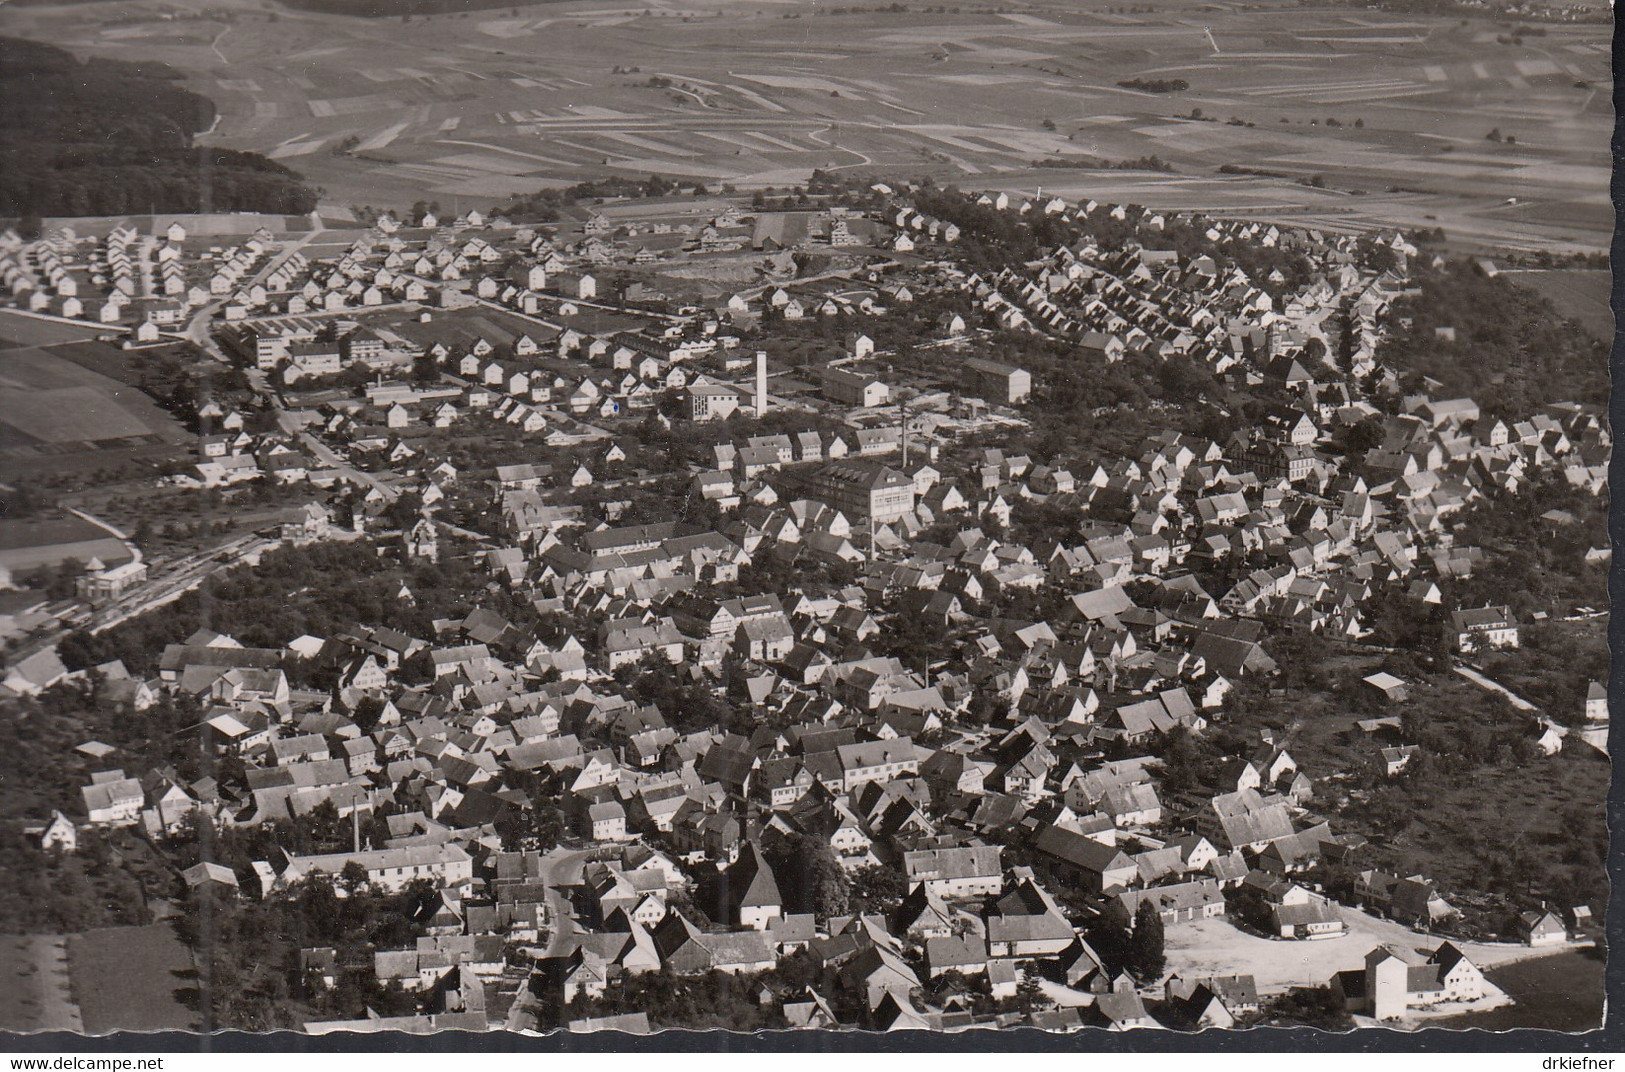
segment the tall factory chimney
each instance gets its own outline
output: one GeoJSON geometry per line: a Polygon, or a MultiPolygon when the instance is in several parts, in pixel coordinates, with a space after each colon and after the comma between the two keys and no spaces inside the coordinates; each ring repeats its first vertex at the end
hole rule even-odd
{"type": "Polygon", "coordinates": [[[766,415],[768,406],[767,399],[767,385],[768,381],[767,366],[767,352],[759,349],[756,353],[755,413],[758,420],[766,415]]]}

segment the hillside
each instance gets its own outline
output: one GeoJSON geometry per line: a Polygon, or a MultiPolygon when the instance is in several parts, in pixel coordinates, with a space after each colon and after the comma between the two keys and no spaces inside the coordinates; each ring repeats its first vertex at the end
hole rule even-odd
{"type": "MultiPolygon", "coordinates": [[[[512,0],[288,0],[288,6],[298,9],[323,14],[343,15],[370,18],[383,18],[416,15],[443,15],[463,13],[476,10],[514,7],[512,0]]],[[[524,6],[556,2],[560,0],[525,0],[524,6]]]]}
{"type": "Polygon", "coordinates": [[[295,172],[253,152],[194,147],[193,136],[213,124],[216,109],[210,100],[180,86],[177,75],[166,67],[100,59],[82,63],[62,49],[35,41],[0,37],[0,215],[108,215],[135,212],[262,211],[276,213],[304,213],[314,208],[316,195],[295,172]]]}

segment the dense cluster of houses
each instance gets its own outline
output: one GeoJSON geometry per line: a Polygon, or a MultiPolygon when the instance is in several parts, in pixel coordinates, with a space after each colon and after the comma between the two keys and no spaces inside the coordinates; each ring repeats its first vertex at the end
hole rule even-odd
{"type": "MultiPolygon", "coordinates": [[[[0,279],[13,305],[31,312],[104,325],[124,331],[134,343],[151,343],[182,326],[189,312],[218,301],[227,319],[239,319],[266,302],[267,286],[247,285],[279,242],[265,226],[256,227],[238,246],[204,246],[195,238],[190,244],[184,223],[154,217],[146,234],[127,222],[113,226],[105,235],[80,237],[71,226],[59,226],[38,240],[25,241],[12,229],[0,236],[0,279]]],[[[274,289],[282,281],[277,274],[294,272],[303,266],[303,256],[294,251],[265,282],[274,289]]]]}
{"type": "MultiPolygon", "coordinates": [[[[789,678],[794,649],[756,647],[814,622],[818,634],[862,636],[869,615],[851,605],[784,604],[774,596],[719,601],[688,592],[669,600],[661,617],[625,616],[626,599],[611,601],[594,643],[540,644],[490,610],[443,623],[432,640],[365,625],[326,638],[300,637],[283,649],[254,649],[205,631],[169,648],[133,704],[163,689],[198,696],[205,708],[195,731],[211,749],[243,760],[242,782],[183,782],[161,768],[135,778],[116,768],[97,774],[82,792],[89,826],[141,825],[154,837],[181,830],[196,812],[227,825],[295,819],[329,804],[341,818],[384,813],[385,838],[314,856],[283,851],[241,873],[199,865],[186,881],[266,898],[318,873],[337,879],[352,864],[383,891],[427,879],[441,898],[416,948],[375,953],[375,978],[424,995],[426,1016],[482,1010],[482,981],[512,970],[519,946],[557,1000],[600,994],[622,972],[758,971],[803,948],[835,968],[870,1027],[967,1026],[979,1021],[916,1005],[919,989],[949,971],[986,979],[995,998],[1015,995],[1021,962],[1052,963],[1059,979],[1095,999],[1054,1026],[1151,1024],[1134,982],[1100,957],[1082,935],[1081,912],[1127,923],[1149,902],[1169,927],[1225,913],[1227,892],[1249,891],[1269,906],[1270,930],[1284,940],[1341,936],[1344,910],[1293,880],[1320,858],[1355,859],[1361,844],[1311,811],[1313,786],[1285,748],[1267,743],[1228,774],[1236,787],[1205,800],[1162,799],[1155,756],[1103,762],[1098,741],[1143,739],[1157,727],[1204,725],[1198,702],[1185,687],[1159,689],[1107,713],[1093,689],[1063,686],[1070,644],[1010,634],[1015,677],[1049,675],[983,734],[944,735],[942,719],[963,703],[967,684],[939,676],[931,685],[890,658],[822,659],[821,673],[789,678]],[[765,672],[743,684],[758,708],[780,707],[752,733],[673,730],[658,709],[634,702],[606,672],[624,654],[698,664],[718,648],[765,672]],[[770,859],[806,837],[821,842],[849,875],[879,864],[899,871],[909,894],[890,914],[821,919],[791,911],[770,859]],[[553,854],[505,850],[499,829],[543,803],[521,786],[545,785],[590,854],[572,906],[549,892],[553,854]],[[332,676],[331,692],[293,688],[287,673],[297,662],[332,676]],[[1026,845],[1035,864],[1014,868],[1005,854],[1026,845]],[[697,903],[709,925],[676,908],[697,903]]],[[[1362,871],[1358,896],[1372,909],[1425,930],[1451,911],[1424,880],[1362,871]]],[[[587,549],[615,555],[681,542],[669,530],[600,531],[587,549]]],[[[75,824],[57,815],[41,838],[71,850],[75,824]]],[[[812,1002],[832,1024],[828,993],[776,995],[774,1000],[812,1002]]],[[[509,1025],[534,1024],[538,1011],[521,1002],[509,1025]]],[[[717,536],[679,548],[697,554],[727,543],[717,536]]],[[[1226,1016],[1247,1011],[1220,998],[1226,1016]]]]}
{"type": "MultiPolygon", "coordinates": [[[[1336,341],[1339,314],[1348,313],[1356,346],[1350,362],[1361,377],[1374,371],[1379,317],[1403,287],[1403,267],[1379,273],[1356,267],[1354,238],[1243,222],[1212,221],[1206,235],[1219,248],[1229,241],[1296,249],[1312,259],[1321,275],[1278,302],[1269,292],[1287,283],[1277,268],[1267,280],[1252,280],[1239,265],[1222,270],[1212,255],[1189,256],[1133,244],[1107,251],[1090,239],[1060,249],[1024,272],[1008,269],[988,279],[974,274],[966,280],[984,311],[1008,328],[1030,328],[1059,336],[1110,362],[1129,352],[1190,356],[1222,375],[1233,371],[1254,384],[1274,379],[1290,389],[1310,382],[1313,370],[1289,361],[1274,365],[1316,339],[1325,346],[1336,341]]],[[[1143,224],[1159,231],[1164,217],[1145,209],[1143,224]]],[[[1417,251],[1397,235],[1390,244],[1400,256],[1417,251]]],[[[1086,204],[1074,210],[1079,221],[1103,209],[1086,204]]]]}
{"type": "MultiPolygon", "coordinates": [[[[1221,718],[1238,680],[1272,675],[1271,629],[1363,638],[1378,598],[1439,603],[1441,579],[1469,574],[1481,556],[1448,538],[1454,513],[1547,469],[1600,494],[1610,439],[1602,413],[1565,404],[1508,425],[1464,399],[1407,398],[1400,415],[1380,414],[1305,354],[1334,313],[1353,308],[1365,364],[1403,272],[1360,271],[1348,239],[1246,223],[1213,222],[1210,241],[1294,245],[1313,252],[1324,273],[1281,303],[1235,268],[1144,249],[1064,248],[1024,273],[958,277],[991,319],[1060,336],[1100,355],[1186,354],[1272,393],[1276,408],[1223,444],[1171,430],[1146,439],[1136,456],[1083,469],[1004,450],[909,450],[909,421],[758,436],[718,445],[711,466],[682,475],[716,522],[615,525],[561,499],[595,481],[587,466],[497,465],[488,484],[492,536],[478,554],[492,586],[481,607],[414,637],[372,622],[262,650],[204,630],[165,649],[154,681],[100,667],[140,707],[167,690],[202,702],[192,735],[243,773],[221,781],[107,767],[83,787],[83,823],[174,834],[199,814],[226,826],[302,820],[327,807],[355,824],[352,844],[315,855],[278,851],[241,872],[200,864],[185,880],[263,898],[355,865],[381,890],[427,879],[439,898],[414,948],[377,950],[370,965],[336,965],[332,950],[303,950],[306,979],[358,970],[422,996],[420,1017],[311,1025],[312,1031],[488,1025],[486,984],[515,973],[535,981],[499,1022],[530,1028],[576,996],[599,997],[630,973],[758,972],[801,950],[835,972],[835,990],[763,994],[796,1026],[968,1027],[1012,1020],[922,998],[947,973],[980,981],[994,1000],[1014,997],[1028,963],[1084,998],[1030,1021],[1058,1029],[1152,1025],[1141,988],[1084,937],[1103,920],[1127,928],[1150,907],[1171,931],[1256,904],[1252,928],[1280,942],[1338,939],[1361,908],[1424,931],[1447,925],[1456,912],[1427,878],[1359,869],[1365,842],[1316,809],[1314,772],[1299,769],[1289,737],[1263,736],[1204,790],[1168,789],[1156,743],[1221,718]],[[877,866],[899,874],[904,897],[884,912],[807,912],[781,861],[811,842],[854,878],[877,866]],[[694,727],[674,708],[637,700],[639,674],[728,700],[732,722],[694,727]],[[1016,504],[1053,503],[1078,519],[1069,533],[1009,535],[1016,504]],[[1324,862],[1359,868],[1355,906],[1331,902],[1304,874],[1324,862]],[[799,565],[827,570],[836,583],[751,591],[739,579],[799,565]],[[947,640],[920,659],[885,653],[884,637],[922,628],[947,640]],[[574,844],[542,854],[525,840],[555,810],[574,844]],[[1359,466],[1338,445],[1356,425],[1377,431],[1359,466]],[[1045,598],[1044,616],[1003,617],[1012,593],[1045,598]],[[514,620],[521,606],[561,628],[546,639],[514,620]],[[1224,564],[1237,579],[1211,592],[1196,577],[1224,564]],[[580,873],[560,892],[565,856],[580,873]]],[[[682,390],[694,422],[767,403],[765,357],[745,387],[689,372],[734,351],[722,314],[596,337],[573,330],[427,344],[312,317],[393,302],[482,301],[528,313],[598,295],[590,271],[624,235],[598,216],[573,245],[524,229],[504,233],[527,252],[516,266],[472,213],[448,230],[429,218],[415,232],[387,217],[336,262],[286,262],[278,287],[250,294],[236,341],[246,360],[285,381],[431,358],[450,378],[436,387],[383,384],[315,414],[316,435],[421,479],[425,517],[398,537],[406,557],[436,557],[436,499],[460,474],[412,445],[414,429],[443,428],[477,413],[549,437],[559,416],[613,417],[682,390]]],[[[1349,1007],[1381,1019],[1484,993],[1479,970],[1447,943],[1425,962],[1385,948],[1336,980],[1349,1007]]],[[[310,479],[314,464],[284,431],[254,435],[216,406],[199,480],[310,479]]],[[[871,221],[836,214],[765,233],[736,214],[678,238],[712,249],[848,242],[871,221]]],[[[1168,981],[1162,999],[1182,1026],[1225,1026],[1260,1006],[1250,975],[1168,981]]],[[[283,537],[300,541],[364,532],[383,504],[377,491],[348,500],[349,518],[317,502],[289,513],[283,537]]],[[[1516,646],[1519,626],[1504,607],[1451,608],[1452,646],[1516,646]]],[[[845,362],[824,373],[822,396],[842,408],[875,409],[889,400],[882,378],[845,362]]],[[[1018,405],[1032,389],[1025,370],[980,360],[966,368],[992,401],[1018,405]]],[[[894,246],[954,242],[956,228],[899,207],[894,246]]],[[[12,288],[62,286],[36,245],[5,263],[12,288]]],[[[987,200],[1008,211],[1127,214],[1124,206],[1016,204],[987,200]]],[[[70,850],[74,822],[57,814],[39,836],[70,850]]],[[[732,311],[797,300],[769,287],[732,311]]],[[[1371,688],[1396,697],[1405,683],[1373,674],[1371,688]]],[[[1382,757],[1397,774],[1416,746],[1382,757]]],[[[874,353],[851,338],[853,362],[874,353]]]]}

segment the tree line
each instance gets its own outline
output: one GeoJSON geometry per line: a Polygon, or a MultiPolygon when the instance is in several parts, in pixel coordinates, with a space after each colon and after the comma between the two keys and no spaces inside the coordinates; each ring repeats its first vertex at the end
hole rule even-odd
{"type": "Polygon", "coordinates": [[[16,217],[102,215],[148,212],[254,211],[300,215],[314,209],[317,195],[291,170],[256,153],[194,146],[193,135],[210,127],[217,115],[212,101],[179,85],[179,74],[162,65],[98,59],[82,62],[63,49],[35,41],[0,37],[0,214],[16,217]]]}

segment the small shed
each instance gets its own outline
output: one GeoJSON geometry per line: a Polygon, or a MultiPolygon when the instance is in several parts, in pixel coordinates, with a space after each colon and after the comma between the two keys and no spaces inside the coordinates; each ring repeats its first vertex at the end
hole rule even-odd
{"type": "Polygon", "coordinates": [[[1408,698],[1410,686],[1402,679],[1384,671],[1372,674],[1362,679],[1363,684],[1374,690],[1389,702],[1402,702],[1408,698]]]}
{"type": "Polygon", "coordinates": [[[205,886],[210,886],[235,892],[239,889],[238,879],[231,869],[223,865],[210,862],[202,862],[180,873],[189,890],[195,890],[205,886]]]}

